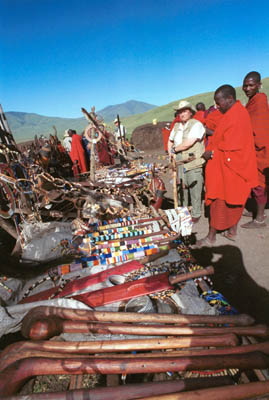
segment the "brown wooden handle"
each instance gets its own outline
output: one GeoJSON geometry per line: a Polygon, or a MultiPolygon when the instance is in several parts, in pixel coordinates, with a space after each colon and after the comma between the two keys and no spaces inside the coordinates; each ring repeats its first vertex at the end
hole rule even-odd
{"type": "Polygon", "coordinates": [[[213,315],[169,314],[163,314],[120,312],[106,312],[74,309],[58,307],[44,306],[40,306],[32,309],[23,319],[22,326],[28,329],[27,326],[31,326],[34,321],[41,320],[41,321],[52,316],[65,320],[80,321],[90,322],[88,321],[113,322],[134,322],[141,323],[143,322],[173,324],[181,325],[198,324],[231,324],[237,326],[246,326],[253,325],[254,319],[250,316],[246,314],[230,315],[213,315]]]}
{"type": "Polygon", "coordinates": [[[269,382],[268,381],[264,382],[254,382],[245,384],[235,385],[231,385],[223,387],[217,388],[211,388],[185,392],[183,393],[176,393],[164,395],[160,395],[147,397],[141,397],[140,400],[205,400],[232,400],[251,399],[265,395],[269,393],[269,382]]]}
{"type": "Polygon", "coordinates": [[[29,358],[25,360],[20,360],[11,365],[0,373],[0,394],[1,398],[15,394],[29,378],[39,375],[58,375],[62,374],[79,375],[83,373],[92,374],[96,374],[97,370],[100,374],[121,374],[150,373],[202,370],[220,369],[227,368],[236,368],[244,370],[253,369],[264,369],[269,367],[269,357],[259,352],[248,353],[248,354],[217,356],[199,356],[176,358],[149,358],[127,359],[85,359],[79,358],[69,359],[29,358]]]}
{"type": "Polygon", "coordinates": [[[99,353],[128,352],[136,350],[141,351],[159,350],[180,348],[211,347],[231,347],[238,346],[239,341],[236,335],[232,334],[225,335],[219,335],[199,337],[201,336],[157,339],[137,339],[100,341],[100,340],[86,342],[77,342],[47,341],[40,341],[36,342],[32,341],[18,342],[6,347],[1,354],[0,360],[1,370],[6,361],[14,353],[42,351],[45,352],[77,354],[92,354],[99,353]]]}
{"type": "Polygon", "coordinates": [[[117,335],[132,335],[155,336],[204,336],[221,335],[227,333],[233,333],[242,336],[252,336],[264,338],[268,338],[269,334],[269,328],[265,325],[256,325],[248,327],[238,327],[234,326],[226,327],[182,326],[168,325],[128,324],[118,323],[104,323],[62,320],[53,316],[41,321],[36,321],[26,327],[22,326],[22,332],[23,336],[32,340],[44,340],[61,334],[62,333],[86,333],[117,335]]]}
{"type": "Polygon", "coordinates": [[[175,277],[169,277],[169,282],[172,284],[174,284],[192,279],[201,277],[214,274],[214,270],[213,266],[209,266],[203,269],[199,269],[195,271],[189,273],[176,275],[175,277]]]}
{"type": "MultiPolygon", "coordinates": [[[[219,376],[221,377],[199,378],[189,378],[185,380],[166,381],[145,383],[121,385],[113,387],[112,386],[106,387],[99,387],[88,389],[80,389],[64,392],[52,392],[43,394],[43,396],[39,394],[27,395],[27,400],[42,400],[40,396],[44,399],[49,400],[86,400],[84,399],[93,400],[109,400],[113,399],[122,400],[132,400],[147,396],[167,394],[177,392],[182,392],[188,390],[196,390],[211,387],[219,387],[233,384],[233,379],[229,376],[219,376]]],[[[6,400],[18,400],[18,396],[14,397],[10,397],[6,400]]]]}

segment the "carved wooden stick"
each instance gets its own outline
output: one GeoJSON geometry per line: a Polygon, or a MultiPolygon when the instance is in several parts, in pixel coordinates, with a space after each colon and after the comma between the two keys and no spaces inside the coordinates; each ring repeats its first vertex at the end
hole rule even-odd
{"type": "Polygon", "coordinates": [[[212,266],[208,266],[208,267],[191,272],[182,274],[177,274],[179,275],[169,277],[169,281],[171,284],[175,284],[181,282],[186,281],[190,279],[194,279],[194,278],[206,276],[214,274],[214,269],[212,266]]]}
{"type": "Polygon", "coordinates": [[[229,347],[236,347],[239,343],[238,338],[233,334],[227,334],[229,335],[224,335],[200,337],[199,336],[175,338],[171,339],[140,339],[98,341],[72,342],[46,341],[32,342],[33,341],[18,342],[10,345],[3,350],[0,357],[0,371],[5,367],[8,359],[18,353],[27,352],[29,357],[31,352],[40,351],[67,354],[87,354],[119,352],[142,351],[159,350],[180,348],[201,347],[220,347],[224,346],[229,347]]]}
{"type": "MultiPolygon", "coordinates": [[[[265,354],[269,355],[269,342],[264,342],[260,343],[233,347],[213,348],[204,348],[185,350],[180,350],[158,351],[143,353],[133,354],[129,352],[123,353],[102,353],[87,356],[90,358],[108,358],[112,359],[125,358],[133,359],[138,358],[161,358],[195,356],[209,356],[218,355],[239,354],[250,353],[255,351],[259,351],[265,354]]],[[[0,358],[0,372],[16,361],[22,359],[32,357],[37,357],[60,358],[64,356],[66,358],[85,357],[85,354],[79,354],[79,349],[75,353],[35,350],[35,348],[27,350],[28,349],[22,350],[19,345],[13,349],[12,345],[6,348],[0,358]]],[[[34,344],[39,345],[36,341],[34,344]]]]}
{"type": "MultiPolygon", "coordinates": [[[[233,382],[232,378],[228,376],[220,376],[222,377],[202,378],[191,378],[184,380],[167,381],[159,382],[154,382],[138,384],[130,384],[113,387],[100,387],[87,390],[88,389],[80,390],[74,390],[66,392],[58,392],[27,395],[27,400],[86,400],[84,399],[93,400],[109,400],[113,399],[120,400],[130,400],[139,399],[143,396],[147,396],[167,394],[175,392],[182,392],[187,390],[191,390],[211,387],[215,387],[227,385],[231,385],[233,382]]],[[[13,400],[25,399],[25,397],[18,396],[14,397],[8,397],[8,400],[13,400]]]]}
{"type": "Polygon", "coordinates": [[[54,316],[67,320],[85,321],[86,322],[90,321],[109,322],[133,322],[168,323],[181,325],[198,324],[231,324],[237,326],[248,326],[254,324],[254,319],[250,316],[246,314],[232,315],[203,315],[179,314],[181,315],[173,314],[150,314],[152,313],[143,314],[127,312],[108,312],[83,310],[57,307],[45,306],[40,306],[33,309],[24,317],[23,321],[30,323],[36,320],[43,320],[45,317],[54,316]]]}
{"type": "Polygon", "coordinates": [[[252,399],[258,396],[269,394],[269,382],[268,381],[264,382],[259,382],[228,386],[217,388],[204,389],[192,391],[182,393],[177,393],[166,395],[160,395],[140,398],[140,400],[205,400],[231,400],[252,399]]]}
{"type": "Polygon", "coordinates": [[[174,204],[174,208],[177,208],[178,206],[178,201],[177,184],[177,169],[176,160],[176,156],[174,153],[172,160],[173,179],[173,192],[174,204]]]}
{"type": "Polygon", "coordinates": [[[187,335],[200,336],[210,336],[231,333],[243,336],[251,335],[252,336],[265,338],[269,336],[269,328],[265,325],[256,325],[249,327],[179,327],[171,325],[148,325],[95,323],[75,321],[63,320],[53,317],[36,321],[31,324],[23,324],[21,331],[23,336],[32,340],[44,340],[65,333],[83,333],[112,334],[138,335],[151,336],[183,336],[187,335]]]}
{"type": "Polygon", "coordinates": [[[238,368],[243,370],[256,368],[263,369],[269,367],[269,357],[259,352],[255,352],[239,355],[225,355],[209,357],[200,356],[176,358],[169,358],[165,359],[161,358],[144,358],[132,360],[126,359],[67,359],[29,358],[29,359],[17,361],[0,373],[0,396],[6,396],[15,394],[30,377],[40,375],[56,375],[63,374],[78,375],[83,373],[90,374],[96,374],[97,372],[103,374],[129,374],[154,372],[152,373],[171,371],[171,372],[180,371],[205,370],[209,369],[238,368]]]}

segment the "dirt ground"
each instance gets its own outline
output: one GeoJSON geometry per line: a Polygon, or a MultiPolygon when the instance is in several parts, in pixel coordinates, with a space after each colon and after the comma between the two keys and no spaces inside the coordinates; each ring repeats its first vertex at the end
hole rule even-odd
{"type": "MultiPolygon", "coordinates": [[[[213,265],[215,269],[215,273],[213,277],[213,289],[221,293],[238,311],[250,314],[255,318],[257,322],[261,322],[269,324],[269,209],[266,209],[268,227],[252,230],[239,227],[250,220],[248,217],[242,217],[239,223],[237,237],[235,242],[229,240],[218,234],[215,246],[211,248],[207,247],[200,249],[193,249],[192,252],[198,263],[204,266],[213,265]]],[[[206,236],[208,232],[208,219],[205,215],[204,206],[200,221],[193,228],[192,243],[206,236]]],[[[165,202],[167,208],[173,207],[173,200],[171,177],[169,173],[164,173],[163,177],[167,190],[165,202]]],[[[164,151],[156,151],[150,155],[145,152],[145,161],[168,164],[168,160],[163,160],[159,158],[165,156],[164,151]]]]}

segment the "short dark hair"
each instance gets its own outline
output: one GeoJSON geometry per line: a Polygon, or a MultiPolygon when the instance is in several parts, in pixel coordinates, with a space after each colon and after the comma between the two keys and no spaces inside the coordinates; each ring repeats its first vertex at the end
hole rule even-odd
{"type": "Polygon", "coordinates": [[[232,96],[235,101],[236,99],[236,93],[235,88],[230,85],[226,84],[221,86],[215,91],[214,97],[219,94],[221,93],[224,98],[226,98],[230,96],[232,96]]]}
{"type": "Polygon", "coordinates": [[[244,81],[247,79],[252,79],[256,81],[258,83],[262,82],[261,81],[261,76],[259,72],[255,71],[252,71],[250,72],[245,76],[244,81]]]}
{"type": "Polygon", "coordinates": [[[202,102],[198,102],[195,107],[196,107],[196,110],[199,111],[205,111],[206,109],[205,104],[202,102]]]}

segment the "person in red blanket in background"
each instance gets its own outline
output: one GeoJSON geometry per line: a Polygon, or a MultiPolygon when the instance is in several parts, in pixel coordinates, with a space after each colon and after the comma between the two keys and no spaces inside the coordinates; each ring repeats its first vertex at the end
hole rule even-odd
{"type": "MultiPolygon", "coordinates": [[[[250,116],[253,131],[256,155],[258,171],[258,185],[252,189],[252,196],[255,200],[257,205],[257,210],[256,217],[251,221],[241,226],[241,227],[251,229],[262,228],[266,226],[265,219],[266,217],[264,212],[267,201],[266,182],[268,185],[269,171],[269,110],[267,96],[263,93],[259,93],[261,85],[261,77],[259,73],[254,70],[246,75],[243,82],[243,90],[248,98],[249,100],[246,106],[246,108],[250,116]]],[[[248,214],[252,217],[252,212],[248,214]]]]}
{"type": "Polygon", "coordinates": [[[87,172],[87,168],[86,164],[85,153],[84,149],[82,145],[82,137],[74,130],[69,129],[68,132],[72,139],[70,155],[71,159],[73,163],[73,169],[74,175],[78,175],[79,173],[83,173],[87,172]]]}
{"type": "Polygon", "coordinates": [[[217,108],[216,105],[212,105],[205,113],[205,119],[204,124],[206,129],[205,142],[205,143],[206,148],[208,144],[212,135],[213,135],[215,130],[223,115],[217,108]]]}
{"type": "Polygon", "coordinates": [[[206,189],[205,196],[206,205],[210,205],[210,218],[209,231],[207,236],[197,242],[196,247],[211,246],[216,242],[216,233],[219,231],[224,231],[224,236],[228,239],[235,240],[237,232],[237,224],[241,217],[245,203],[250,193],[252,187],[257,185],[258,179],[257,166],[251,122],[247,111],[238,100],[236,102],[236,93],[234,88],[229,85],[223,85],[216,90],[214,98],[217,107],[223,115],[219,122],[207,148],[203,156],[207,161],[205,172],[205,185],[206,189]]]}
{"type": "Polygon", "coordinates": [[[114,160],[112,157],[111,151],[109,145],[109,134],[106,130],[104,125],[100,123],[99,128],[102,133],[102,136],[100,141],[96,144],[96,150],[97,148],[99,162],[100,164],[105,166],[112,165],[114,164],[114,160]]]}
{"type": "Polygon", "coordinates": [[[195,107],[197,111],[196,112],[193,117],[195,119],[199,121],[204,124],[205,122],[206,108],[204,103],[200,102],[198,103],[197,103],[195,107]]]}

